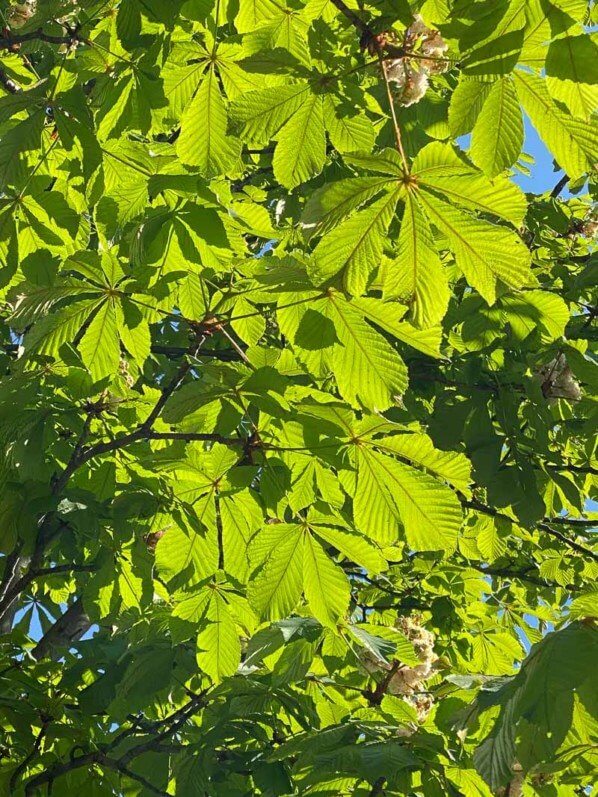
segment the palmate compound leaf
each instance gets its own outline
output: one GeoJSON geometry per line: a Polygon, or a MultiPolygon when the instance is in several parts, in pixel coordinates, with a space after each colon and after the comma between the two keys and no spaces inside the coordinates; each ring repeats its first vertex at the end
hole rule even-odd
{"type": "Polygon", "coordinates": [[[250,546],[249,554],[252,564],[257,566],[248,588],[248,600],[258,616],[272,620],[280,619],[293,612],[304,592],[311,612],[323,625],[334,627],[347,611],[350,595],[350,585],[342,569],[332,562],[322,545],[305,525],[279,523],[272,525],[257,533],[250,546]]]}
{"type": "Polygon", "coordinates": [[[422,149],[414,161],[411,179],[406,183],[395,157],[387,151],[375,156],[348,156],[348,161],[388,176],[386,182],[360,178],[352,197],[349,180],[322,190],[307,207],[305,218],[310,225],[321,221],[325,230],[340,219],[338,226],[325,234],[315,248],[309,271],[315,284],[323,284],[342,272],[344,285],[350,293],[360,295],[365,291],[372,273],[379,265],[398,199],[404,199],[405,207],[399,238],[399,257],[384,267],[383,276],[385,295],[399,296],[412,304],[413,319],[421,326],[433,326],[443,317],[448,301],[448,284],[435,248],[429,224],[437,228],[447,239],[468,281],[490,303],[494,303],[499,279],[508,287],[517,288],[531,281],[529,253],[513,230],[478,217],[477,213],[494,216],[515,224],[521,223],[526,207],[524,194],[505,177],[497,177],[493,182],[467,163],[448,145],[435,142],[422,149]],[[368,206],[343,219],[345,215],[376,195],[376,189],[388,192],[368,206]],[[470,235],[476,236],[475,249],[467,243],[470,235]],[[497,254],[508,249],[507,263],[497,254]]]}
{"type": "Polygon", "coordinates": [[[575,622],[560,631],[551,633],[534,646],[518,674],[493,694],[482,692],[476,702],[478,711],[484,711],[493,706],[500,705],[500,711],[491,732],[478,747],[474,754],[475,766],[493,790],[500,788],[513,776],[513,765],[517,761],[525,773],[554,754],[563,741],[572,723],[575,692],[585,701],[589,699],[589,710],[594,699],[587,688],[592,683],[594,663],[598,654],[598,633],[593,625],[575,622]]]}
{"type": "Polygon", "coordinates": [[[404,535],[409,548],[415,551],[437,550],[451,552],[455,549],[462,518],[462,509],[459,501],[451,489],[432,477],[371,448],[362,445],[357,447],[357,488],[354,500],[354,519],[356,527],[382,544],[391,544],[404,535]]]}

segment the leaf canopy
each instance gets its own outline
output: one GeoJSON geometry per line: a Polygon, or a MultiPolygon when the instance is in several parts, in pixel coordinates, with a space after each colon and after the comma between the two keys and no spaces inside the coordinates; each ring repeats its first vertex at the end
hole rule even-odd
{"type": "Polygon", "coordinates": [[[596,781],[598,616],[596,520],[596,200],[596,5],[577,0],[359,0],[25,0],[2,0],[0,35],[0,795],[227,797],[302,795],[457,797],[566,797],[588,793],[596,781]],[[540,174],[529,150],[532,132],[554,158],[554,174],[540,174]]]}

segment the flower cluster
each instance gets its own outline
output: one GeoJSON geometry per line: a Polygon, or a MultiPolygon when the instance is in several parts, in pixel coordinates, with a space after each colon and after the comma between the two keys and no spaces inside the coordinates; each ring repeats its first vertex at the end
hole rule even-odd
{"type": "Polygon", "coordinates": [[[18,29],[24,26],[35,14],[37,9],[37,0],[27,0],[24,2],[15,4],[10,7],[7,19],[8,24],[11,29],[18,29]]]}
{"type": "Polygon", "coordinates": [[[385,70],[386,79],[396,84],[395,94],[399,102],[406,107],[421,101],[427,90],[429,85],[429,75],[445,72],[448,67],[448,61],[443,57],[448,47],[438,31],[427,28],[420,15],[415,15],[413,24],[405,32],[402,45],[407,54],[403,57],[386,61],[385,70]]]}
{"type": "Polygon", "coordinates": [[[582,393],[580,385],[575,378],[567,361],[565,356],[562,354],[535,370],[535,376],[541,380],[541,387],[544,397],[550,399],[555,399],[562,398],[574,401],[579,401],[582,397],[582,393]]]}
{"type": "MultiPolygon", "coordinates": [[[[432,696],[425,688],[425,681],[434,674],[438,657],[434,651],[435,636],[421,625],[421,618],[416,615],[406,617],[399,617],[395,624],[396,628],[406,636],[412,644],[420,663],[414,666],[402,665],[394,672],[388,683],[386,690],[388,694],[402,697],[405,701],[415,708],[419,722],[423,722],[433,707],[434,701],[432,696]]],[[[388,673],[397,666],[374,657],[368,653],[363,653],[362,661],[367,671],[373,674],[378,674],[385,671],[388,673]]],[[[408,735],[413,731],[409,730],[401,735],[408,735]]]]}

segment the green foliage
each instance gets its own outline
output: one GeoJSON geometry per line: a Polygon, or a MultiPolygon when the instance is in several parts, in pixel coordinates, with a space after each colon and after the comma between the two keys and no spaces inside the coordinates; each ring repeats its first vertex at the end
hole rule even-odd
{"type": "Polygon", "coordinates": [[[342,2],[338,0],[54,0],[14,3],[0,2],[0,280],[2,324],[0,394],[0,795],[151,795],[229,797],[290,795],[561,796],[580,794],[595,781],[598,709],[593,671],[598,654],[597,561],[591,500],[596,498],[596,310],[595,193],[597,66],[594,9],[581,0],[342,2]],[[524,121],[529,120],[555,159],[554,191],[526,195],[513,179],[534,165],[524,150],[524,121]]]}

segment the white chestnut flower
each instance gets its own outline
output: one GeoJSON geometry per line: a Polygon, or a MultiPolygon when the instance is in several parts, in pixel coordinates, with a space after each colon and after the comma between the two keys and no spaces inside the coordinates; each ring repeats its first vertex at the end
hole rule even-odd
{"type": "Polygon", "coordinates": [[[534,370],[534,374],[541,382],[541,387],[544,397],[548,399],[555,399],[562,398],[574,401],[579,401],[582,397],[582,393],[580,385],[574,376],[564,354],[560,354],[557,358],[555,358],[548,363],[534,370]]]}
{"type": "Polygon", "coordinates": [[[424,96],[429,86],[428,75],[425,69],[413,69],[406,67],[406,78],[400,92],[397,93],[397,99],[403,106],[408,107],[420,101],[424,96]]]}
{"type": "Polygon", "coordinates": [[[24,26],[36,12],[37,8],[37,0],[26,0],[26,2],[13,4],[10,8],[7,19],[8,25],[11,29],[18,29],[24,26]]]}

